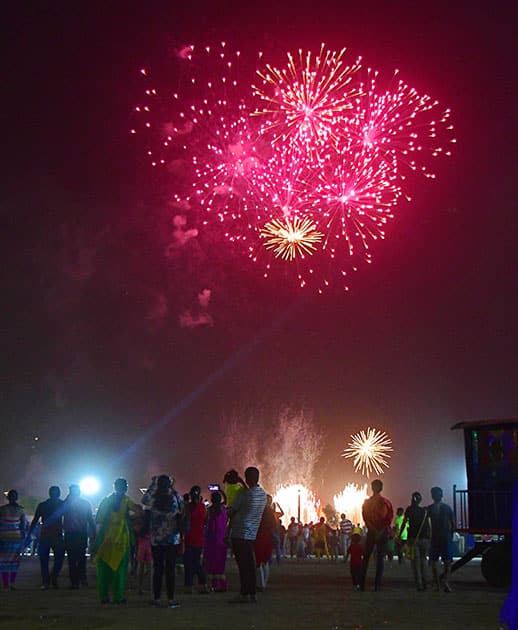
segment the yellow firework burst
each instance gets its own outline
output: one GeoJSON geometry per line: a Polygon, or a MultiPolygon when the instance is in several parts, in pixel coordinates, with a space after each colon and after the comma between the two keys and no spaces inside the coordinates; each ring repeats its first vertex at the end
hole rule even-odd
{"type": "Polygon", "coordinates": [[[274,219],[264,225],[260,232],[260,237],[266,239],[264,245],[268,249],[273,249],[276,257],[289,261],[293,261],[298,255],[303,259],[305,254],[312,255],[316,250],[315,244],[320,243],[324,235],[318,231],[316,223],[307,217],[301,218],[296,216],[292,219],[287,218],[283,220],[274,219]]]}
{"type": "Polygon", "coordinates": [[[384,472],[383,468],[389,468],[388,460],[390,457],[389,452],[393,451],[391,446],[392,442],[386,433],[370,427],[365,431],[363,430],[356,434],[351,436],[352,440],[341,455],[346,458],[353,458],[354,470],[368,477],[371,471],[379,475],[384,472]]]}

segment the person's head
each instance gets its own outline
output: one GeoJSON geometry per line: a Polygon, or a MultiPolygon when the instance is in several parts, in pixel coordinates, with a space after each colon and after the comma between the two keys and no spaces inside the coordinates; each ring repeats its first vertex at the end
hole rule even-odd
{"type": "Polygon", "coordinates": [[[402,516],[404,514],[404,510],[403,507],[398,507],[396,513],[397,516],[402,516]]]}
{"type": "Polygon", "coordinates": [[[128,484],[126,479],[122,478],[119,478],[115,480],[114,485],[114,489],[115,493],[122,496],[122,495],[127,494],[126,493],[128,489],[128,484]]]}
{"type": "Polygon", "coordinates": [[[232,469],[227,472],[226,472],[224,477],[223,480],[224,483],[233,484],[237,484],[238,482],[239,476],[236,470],[232,469]]]}
{"type": "Polygon", "coordinates": [[[293,523],[295,522],[295,517],[292,516],[290,519],[290,522],[293,523]]]}
{"type": "Polygon", "coordinates": [[[248,486],[252,487],[257,485],[259,480],[259,470],[255,467],[248,467],[245,471],[245,480],[248,486]]]}
{"type": "Polygon", "coordinates": [[[16,505],[18,500],[18,493],[16,490],[12,489],[7,493],[7,499],[9,504],[12,505],[16,505]]]}
{"type": "Polygon", "coordinates": [[[421,494],[417,491],[413,493],[411,497],[411,501],[413,505],[418,505],[421,503],[422,499],[422,498],[421,494]]]}
{"type": "Polygon", "coordinates": [[[371,486],[372,490],[374,494],[380,494],[383,489],[383,483],[380,479],[376,479],[372,481],[371,486]]]}
{"type": "Polygon", "coordinates": [[[60,488],[57,486],[51,486],[49,489],[49,497],[53,499],[56,499],[60,497],[60,488]]]}
{"type": "Polygon", "coordinates": [[[162,474],[156,479],[157,492],[162,493],[167,493],[172,486],[172,480],[168,475],[162,474]]]}
{"type": "Polygon", "coordinates": [[[341,515],[341,519],[343,520],[347,517],[346,516],[343,512],[341,515]]]}
{"type": "Polygon", "coordinates": [[[352,535],[351,540],[351,541],[353,544],[357,544],[361,542],[361,538],[360,534],[356,533],[352,535]]]}
{"type": "Polygon", "coordinates": [[[212,505],[217,506],[221,505],[222,501],[222,496],[220,492],[219,491],[215,491],[211,493],[211,501],[212,505]]]}
{"type": "Polygon", "coordinates": [[[442,500],[443,496],[443,490],[439,487],[434,487],[432,488],[431,489],[431,496],[434,502],[439,502],[442,500]]]}
{"type": "Polygon", "coordinates": [[[324,517],[320,517],[320,521],[318,521],[322,524],[325,523],[325,519],[324,517]]]}
{"type": "Polygon", "coordinates": [[[80,486],[77,484],[71,484],[69,487],[69,495],[72,497],[79,497],[80,495],[80,486]]]}
{"type": "Polygon", "coordinates": [[[195,485],[191,487],[189,495],[190,495],[190,498],[193,503],[197,503],[200,501],[201,491],[201,487],[197,485],[195,485]]]}
{"type": "Polygon", "coordinates": [[[184,503],[188,504],[190,501],[190,497],[189,493],[185,493],[184,495],[183,493],[183,499],[184,503]]]}

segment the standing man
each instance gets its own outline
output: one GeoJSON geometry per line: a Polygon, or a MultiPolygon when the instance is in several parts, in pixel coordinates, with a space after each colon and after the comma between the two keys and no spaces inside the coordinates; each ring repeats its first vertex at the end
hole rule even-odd
{"type": "Polygon", "coordinates": [[[56,486],[49,487],[49,499],[37,505],[35,514],[30,526],[28,534],[29,539],[32,532],[40,520],[42,524],[40,533],[39,554],[42,582],[41,588],[44,590],[48,589],[51,583],[54,588],[58,588],[58,579],[63,563],[65,551],[63,537],[63,523],[64,501],[60,499],[60,489],[56,486]],[[54,554],[53,572],[49,573],[49,557],[51,548],[54,554]]]}
{"type": "Polygon", "coordinates": [[[256,602],[256,564],[254,550],[254,544],[267,499],[266,493],[259,485],[259,470],[254,467],[248,467],[245,471],[245,482],[248,487],[240,492],[229,509],[232,547],[238,566],[240,579],[240,594],[231,603],[241,603],[256,602]]]}
{"type": "Polygon", "coordinates": [[[439,558],[442,558],[444,568],[443,585],[444,591],[448,593],[452,591],[449,582],[449,578],[451,574],[452,550],[452,535],[455,528],[455,524],[453,511],[450,506],[442,502],[443,494],[443,490],[439,487],[432,487],[431,494],[434,503],[427,508],[431,523],[430,561],[432,565],[432,569],[436,590],[439,591],[441,586],[438,570],[438,564],[439,558]]]}
{"type": "Polygon", "coordinates": [[[88,586],[86,572],[86,550],[88,543],[88,537],[92,540],[95,536],[95,524],[90,503],[80,497],[80,488],[76,483],[69,486],[69,494],[64,503],[64,537],[68,560],[71,589],[79,589],[80,584],[84,587],[88,586]]]}
{"type": "Polygon", "coordinates": [[[291,516],[290,522],[288,526],[287,535],[289,543],[289,548],[290,558],[293,558],[296,552],[297,539],[300,533],[300,524],[296,522],[295,517],[291,516]]]}
{"type": "Polygon", "coordinates": [[[404,522],[405,520],[403,507],[398,507],[396,511],[396,516],[394,522],[394,531],[396,552],[398,557],[398,563],[402,565],[404,553],[404,548],[407,542],[408,534],[408,524],[404,522]]]}
{"type": "Polygon", "coordinates": [[[340,541],[340,548],[342,555],[343,553],[344,561],[345,563],[346,561],[350,538],[353,532],[353,525],[351,521],[347,517],[346,519],[346,514],[342,513],[341,516],[341,520],[339,521],[340,541]]]}
{"type": "Polygon", "coordinates": [[[391,502],[380,494],[383,489],[383,482],[378,479],[371,482],[372,496],[364,502],[362,509],[362,515],[367,528],[363,567],[360,585],[362,592],[365,588],[365,583],[369,560],[375,546],[376,548],[376,560],[375,591],[381,590],[381,583],[384,566],[384,557],[387,552],[387,547],[389,536],[389,532],[393,517],[393,508],[391,502]]]}

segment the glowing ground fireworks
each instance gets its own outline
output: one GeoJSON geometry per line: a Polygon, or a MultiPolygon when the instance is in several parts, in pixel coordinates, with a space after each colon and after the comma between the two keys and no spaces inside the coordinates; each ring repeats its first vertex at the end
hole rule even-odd
{"type": "Polygon", "coordinates": [[[285,514],[285,521],[288,521],[292,517],[298,518],[300,509],[300,519],[302,523],[317,522],[320,516],[320,502],[309,488],[300,484],[295,484],[291,485],[278,487],[272,500],[281,507],[285,514]]]}
{"type": "Polygon", "coordinates": [[[170,174],[172,204],[193,215],[192,221],[235,245],[237,252],[260,266],[265,277],[292,275],[297,284],[322,289],[337,282],[347,289],[349,275],[363,263],[372,261],[374,244],[387,236],[387,224],[395,215],[402,199],[409,199],[409,177],[416,172],[430,178],[436,177],[430,162],[441,156],[450,156],[454,139],[450,110],[441,107],[437,101],[407,85],[396,73],[386,81],[377,70],[363,69],[361,57],[351,57],[345,48],[336,53],[323,44],[317,53],[299,50],[297,54],[288,53],[285,65],[270,63],[260,54],[251,62],[222,42],[215,46],[185,47],[177,52],[170,87],[158,87],[147,69],[141,71],[147,87],[141,103],[135,108],[138,118],[132,133],[144,135],[150,163],[170,174]]]}
{"type": "Polygon", "coordinates": [[[363,522],[362,511],[363,502],[368,498],[367,483],[362,486],[352,483],[347,483],[343,490],[334,496],[334,507],[339,514],[345,513],[347,517],[355,524],[363,522]]]}
{"type": "Polygon", "coordinates": [[[350,436],[352,440],[342,454],[343,457],[353,459],[354,469],[368,477],[372,471],[378,475],[383,473],[385,468],[389,467],[388,460],[390,457],[389,452],[393,451],[391,444],[393,443],[386,433],[373,428],[368,428],[366,431],[362,430],[358,433],[350,436]]]}

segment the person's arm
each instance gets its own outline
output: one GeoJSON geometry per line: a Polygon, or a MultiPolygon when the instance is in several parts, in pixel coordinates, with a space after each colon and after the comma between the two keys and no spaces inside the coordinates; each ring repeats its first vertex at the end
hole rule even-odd
{"type": "Polygon", "coordinates": [[[152,505],[153,497],[154,494],[156,489],[156,478],[155,475],[152,479],[151,483],[146,491],[143,496],[141,501],[144,506],[149,507],[152,505]]]}
{"type": "Polygon", "coordinates": [[[278,510],[277,514],[279,519],[283,517],[285,514],[281,506],[277,503],[275,505],[278,510]]]}
{"type": "Polygon", "coordinates": [[[36,509],[35,515],[34,516],[31,522],[28,533],[27,534],[27,538],[30,538],[32,532],[38,523],[41,517],[41,512],[40,505],[42,504],[39,504],[36,509]]]}

